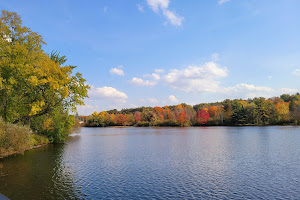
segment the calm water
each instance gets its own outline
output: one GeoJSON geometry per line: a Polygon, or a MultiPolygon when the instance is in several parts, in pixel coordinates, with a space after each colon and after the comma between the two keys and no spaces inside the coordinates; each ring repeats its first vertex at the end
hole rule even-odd
{"type": "Polygon", "coordinates": [[[23,155],[14,156],[0,160],[0,192],[12,199],[171,199],[176,198],[183,199],[300,199],[300,127],[210,127],[204,128],[192,127],[190,128],[82,128],[81,133],[71,136],[65,144],[59,145],[51,145],[28,151],[23,155]]]}

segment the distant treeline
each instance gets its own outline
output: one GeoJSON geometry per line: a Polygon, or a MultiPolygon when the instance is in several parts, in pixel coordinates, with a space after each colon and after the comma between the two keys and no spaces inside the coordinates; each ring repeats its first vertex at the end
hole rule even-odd
{"type": "Polygon", "coordinates": [[[300,125],[300,94],[298,93],[294,95],[283,94],[279,97],[274,97],[267,99],[263,97],[245,100],[239,99],[231,100],[227,99],[222,102],[208,103],[203,103],[192,106],[184,103],[179,105],[159,107],[143,107],[128,109],[103,111],[99,113],[95,112],[91,115],[87,117],[81,116],[80,119],[85,122],[85,126],[92,127],[121,126],[177,126],[222,125],[278,125],[289,124],[300,125]]]}

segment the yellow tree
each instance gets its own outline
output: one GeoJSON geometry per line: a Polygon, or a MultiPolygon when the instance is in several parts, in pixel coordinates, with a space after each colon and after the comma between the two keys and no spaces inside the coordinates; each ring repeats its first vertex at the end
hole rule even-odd
{"type": "Polygon", "coordinates": [[[289,120],[289,103],[287,102],[280,102],[275,105],[275,112],[277,119],[280,123],[281,120],[281,122],[289,120]]]}
{"type": "MultiPolygon", "coordinates": [[[[87,93],[89,86],[85,84],[85,80],[80,73],[72,75],[72,71],[76,66],[62,66],[66,60],[64,56],[60,56],[56,53],[52,53],[50,57],[41,48],[45,43],[40,35],[23,26],[20,17],[15,13],[6,11],[2,11],[0,19],[0,114],[6,121],[16,123],[20,122],[30,124],[30,121],[42,116],[46,119],[49,117],[58,122],[63,119],[54,119],[53,117],[63,116],[68,118],[68,111],[76,111],[76,105],[83,105],[83,99],[87,97],[87,93]]],[[[65,125],[60,127],[67,127],[66,123],[65,125]]]]}

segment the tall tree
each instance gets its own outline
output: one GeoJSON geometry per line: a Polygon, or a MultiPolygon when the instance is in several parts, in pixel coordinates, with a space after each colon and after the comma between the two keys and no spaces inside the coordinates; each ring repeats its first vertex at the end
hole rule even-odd
{"type": "MultiPolygon", "coordinates": [[[[38,33],[32,32],[29,28],[22,26],[22,22],[19,15],[13,12],[3,11],[0,20],[0,99],[1,103],[0,108],[0,115],[8,122],[29,124],[33,120],[40,117],[44,119],[49,118],[59,122],[64,117],[71,118],[67,115],[69,111],[76,111],[76,105],[84,105],[83,100],[86,97],[89,86],[85,84],[85,80],[80,73],[73,74],[73,70],[77,66],[62,66],[66,61],[66,56],[61,56],[56,52],[52,52],[50,56],[45,53],[42,49],[42,45],[46,44],[38,33]]],[[[40,131],[42,126],[35,122],[33,128],[40,131]]],[[[66,124],[61,124],[62,130],[69,126],[66,124]]]]}

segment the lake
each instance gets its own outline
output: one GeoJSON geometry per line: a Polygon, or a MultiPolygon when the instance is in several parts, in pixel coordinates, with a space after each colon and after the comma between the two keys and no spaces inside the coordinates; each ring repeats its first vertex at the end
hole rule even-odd
{"type": "Polygon", "coordinates": [[[299,199],[300,195],[300,127],[284,126],[270,126],[266,127],[199,127],[177,128],[82,128],[79,134],[74,134],[70,136],[65,144],[50,145],[28,151],[23,155],[13,156],[0,160],[0,192],[12,199],[175,199],[299,199]]]}

